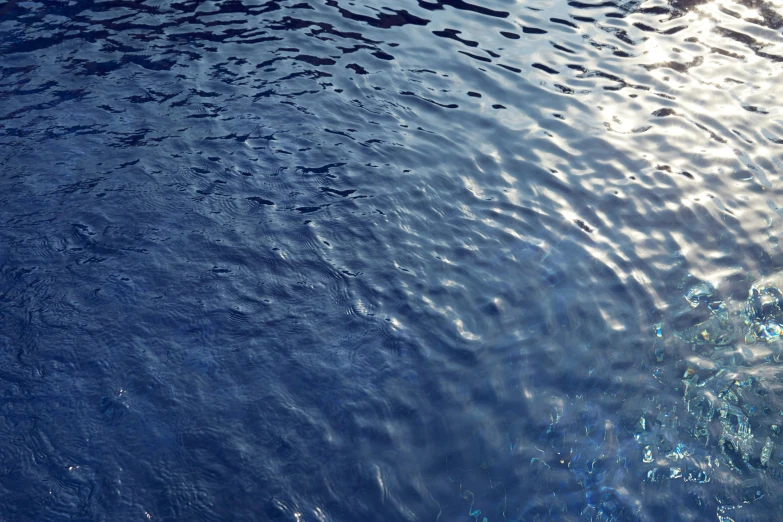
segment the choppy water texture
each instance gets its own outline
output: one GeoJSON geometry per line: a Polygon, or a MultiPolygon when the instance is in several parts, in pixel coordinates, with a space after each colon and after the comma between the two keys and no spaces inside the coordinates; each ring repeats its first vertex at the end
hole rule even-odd
{"type": "Polygon", "coordinates": [[[0,3],[0,519],[17,521],[505,521],[765,521],[778,519],[783,508],[783,257],[778,232],[783,221],[783,5],[778,0],[634,1],[397,0],[163,1],[10,1],[0,3]]]}

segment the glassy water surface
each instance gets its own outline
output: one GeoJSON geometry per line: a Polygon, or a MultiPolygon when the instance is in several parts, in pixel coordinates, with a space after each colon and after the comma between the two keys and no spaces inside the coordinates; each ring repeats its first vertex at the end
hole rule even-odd
{"type": "Polygon", "coordinates": [[[14,521],[249,520],[312,521],[773,521],[783,509],[783,259],[778,233],[783,219],[783,5],[778,0],[514,1],[508,0],[10,1],[0,4],[0,517],[14,521]]]}

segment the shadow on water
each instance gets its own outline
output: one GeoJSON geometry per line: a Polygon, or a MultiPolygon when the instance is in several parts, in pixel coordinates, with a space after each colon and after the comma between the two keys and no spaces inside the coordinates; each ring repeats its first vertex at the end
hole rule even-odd
{"type": "Polygon", "coordinates": [[[0,454],[1,518],[11,520],[269,520],[601,521],[772,520],[780,510],[783,476],[779,440],[783,411],[780,380],[783,303],[779,238],[783,133],[780,116],[781,6],[773,1],[613,1],[407,0],[399,2],[324,0],[107,1],[8,1],[0,6],[0,454]]]}

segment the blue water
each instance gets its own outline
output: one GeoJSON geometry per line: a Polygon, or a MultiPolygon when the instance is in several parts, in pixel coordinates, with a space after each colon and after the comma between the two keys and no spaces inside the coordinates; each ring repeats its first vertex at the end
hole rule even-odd
{"type": "Polygon", "coordinates": [[[777,0],[642,1],[378,0],[160,1],[8,0],[0,4],[0,521],[487,521],[775,521],[783,510],[783,253],[778,238],[783,213],[783,5],[777,0]]]}

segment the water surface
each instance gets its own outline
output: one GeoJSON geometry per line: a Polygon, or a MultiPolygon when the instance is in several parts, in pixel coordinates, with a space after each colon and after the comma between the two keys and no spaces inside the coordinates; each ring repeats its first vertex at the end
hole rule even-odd
{"type": "Polygon", "coordinates": [[[0,4],[0,519],[14,520],[555,521],[757,521],[777,519],[783,491],[781,347],[783,264],[777,231],[783,217],[783,86],[783,5],[775,1],[509,1],[127,1],[51,0],[0,4]]]}

